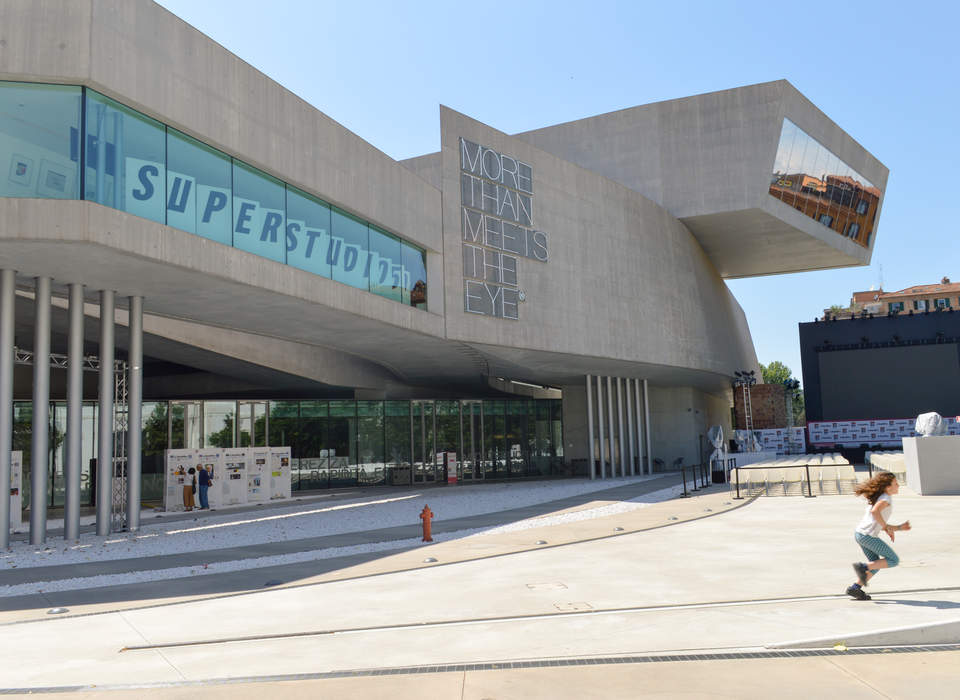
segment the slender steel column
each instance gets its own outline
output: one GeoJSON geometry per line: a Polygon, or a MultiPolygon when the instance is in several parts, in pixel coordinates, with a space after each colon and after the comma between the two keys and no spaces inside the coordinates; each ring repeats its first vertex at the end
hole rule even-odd
{"type": "Polygon", "coordinates": [[[590,480],[596,479],[596,468],[594,456],[595,444],[593,413],[592,384],[592,375],[587,374],[586,379],[587,417],[588,421],[588,450],[589,468],[590,480]]]}
{"type": "Polygon", "coordinates": [[[604,419],[603,396],[603,378],[598,376],[597,379],[597,399],[599,444],[600,466],[600,479],[605,478],[606,474],[605,440],[604,419]]]}
{"type": "Polygon", "coordinates": [[[69,284],[68,370],[67,375],[67,418],[65,475],[64,539],[68,541],[76,541],[79,537],[82,459],[82,410],[83,390],[82,385],[84,318],[84,291],[83,284],[69,284]]]}
{"type": "Polygon", "coordinates": [[[642,385],[640,379],[634,379],[634,386],[635,423],[637,442],[637,472],[641,475],[645,473],[643,456],[644,454],[644,446],[643,423],[641,407],[641,401],[642,385]]]}
{"type": "Polygon", "coordinates": [[[633,407],[634,379],[627,378],[625,380],[625,397],[627,412],[627,423],[629,439],[629,473],[632,477],[635,473],[636,455],[635,446],[636,446],[634,434],[634,414],[633,407]]]}
{"type": "Polygon", "coordinates": [[[114,381],[114,337],[115,293],[111,290],[102,290],[100,294],[99,393],[97,482],[96,505],[96,529],[99,536],[110,534],[111,526],[110,520],[111,510],[113,473],[114,381]]]}
{"type": "Polygon", "coordinates": [[[610,460],[611,468],[610,470],[611,478],[615,478],[617,470],[615,431],[613,407],[613,392],[612,377],[608,376],[606,378],[607,405],[608,416],[610,460]]]}
{"type": "Polygon", "coordinates": [[[13,392],[14,339],[15,270],[0,270],[0,549],[6,550],[9,546],[10,530],[10,501],[9,492],[11,476],[11,467],[13,392]]]}
{"type": "Polygon", "coordinates": [[[141,478],[141,451],[142,434],[141,430],[142,394],[142,320],[143,298],[139,296],[132,296],[128,298],[129,306],[128,326],[129,332],[128,383],[127,466],[126,470],[127,486],[127,529],[132,532],[139,530],[140,520],[141,478]]]}
{"type": "Polygon", "coordinates": [[[46,540],[47,510],[47,490],[49,463],[49,403],[50,371],[50,324],[51,310],[50,301],[51,281],[49,277],[36,277],[35,282],[35,320],[33,354],[32,432],[31,441],[31,490],[30,543],[34,545],[43,544],[46,540]]]}
{"type": "Polygon", "coordinates": [[[652,475],[652,438],[650,430],[649,395],[649,384],[647,379],[643,379],[643,386],[644,423],[645,431],[645,439],[647,451],[647,473],[652,475]]]}
{"type": "Polygon", "coordinates": [[[623,395],[623,378],[617,377],[617,391],[618,433],[620,468],[621,476],[626,476],[626,444],[624,426],[623,395]]]}

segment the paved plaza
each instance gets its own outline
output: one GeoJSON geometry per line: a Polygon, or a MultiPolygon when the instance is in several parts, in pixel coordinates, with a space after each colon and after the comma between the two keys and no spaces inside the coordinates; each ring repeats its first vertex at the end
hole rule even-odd
{"type": "MultiPolygon", "coordinates": [[[[544,504],[435,523],[435,532],[473,532],[435,543],[214,575],[0,598],[0,646],[6,653],[0,686],[6,693],[39,691],[76,698],[288,697],[553,698],[712,697],[808,697],[817,690],[854,698],[956,697],[960,649],[960,497],[919,497],[904,489],[896,499],[896,522],[909,518],[915,529],[896,538],[902,566],[879,574],[868,589],[874,601],[856,602],[842,593],[854,577],[849,563],[861,557],[851,534],[864,506],[851,496],[734,498],[723,486],[621,512],[612,507],[676,485],[673,474],[544,504]],[[530,517],[546,524],[520,529],[494,529],[530,517]],[[578,520],[556,516],[580,511],[601,515],[578,520]],[[56,605],[70,609],[61,615],[47,614],[56,605]]],[[[409,538],[417,532],[416,520],[401,528],[333,535],[319,546],[409,538]]],[[[288,543],[253,547],[258,557],[288,543]]],[[[3,571],[0,586],[25,574],[3,571]]],[[[157,567],[135,559],[123,566],[157,567]]],[[[47,577],[70,575],[67,566],[47,577]]],[[[411,503],[412,520],[423,504],[411,503]]]]}

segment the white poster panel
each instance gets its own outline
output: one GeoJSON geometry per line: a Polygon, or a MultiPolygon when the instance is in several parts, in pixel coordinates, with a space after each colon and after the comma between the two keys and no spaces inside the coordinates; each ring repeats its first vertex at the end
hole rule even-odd
{"type": "Polygon", "coordinates": [[[223,450],[223,476],[224,482],[221,488],[222,505],[231,505],[247,503],[248,486],[247,481],[247,469],[248,457],[247,450],[242,448],[232,448],[223,450]]]}
{"type": "Polygon", "coordinates": [[[247,449],[247,501],[253,503],[268,501],[270,497],[270,473],[269,469],[270,453],[270,447],[256,447],[247,449]]]}
{"type": "Polygon", "coordinates": [[[289,499],[291,495],[291,447],[271,447],[270,452],[270,499],[289,499]]]}
{"type": "MultiPolygon", "coordinates": [[[[207,448],[197,450],[197,467],[203,465],[211,479],[207,495],[210,508],[217,508],[223,504],[223,486],[225,481],[224,474],[223,460],[224,448],[207,448]]],[[[195,501],[199,507],[199,496],[195,501]]]]}
{"type": "Polygon", "coordinates": [[[10,526],[12,530],[18,530],[22,525],[21,517],[22,513],[22,451],[11,451],[10,492],[10,526]]]}
{"type": "Polygon", "coordinates": [[[192,484],[192,479],[188,472],[189,468],[195,468],[197,463],[197,449],[169,449],[164,451],[165,471],[164,511],[184,511],[183,492],[184,486],[192,484]]]}

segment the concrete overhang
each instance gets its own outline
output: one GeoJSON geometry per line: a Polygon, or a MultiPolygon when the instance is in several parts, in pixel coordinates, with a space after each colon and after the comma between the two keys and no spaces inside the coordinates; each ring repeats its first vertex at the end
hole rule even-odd
{"type": "MultiPolygon", "coordinates": [[[[551,386],[582,383],[585,373],[599,373],[652,378],[658,383],[691,385],[717,392],[728,380],[721,374],[675,367],[447,340],[442,316],[414,308],[154,222],[90,202],[70,200],[0,199],[0,268],[16,269],[19,288],[29,293],[34,276],[52,277],[60,311],[54,318],[61,338],[66,331],[63,298],[70,283],[86,285],[87,341],[96,339],[97,291],[105,288],[117,292],[118,348],[126,348],[126,296],[144,296],[146,354],[189,366],[233,376],[255,384],[291,387],[298,377],[315,386],[384,387],[392,384],[431,387],[445,391],[489,392],[488,377],[502,377],[551,386]]],[[[18,325],[18,344],[31,345],[32,313],[21,301],[20,319],[27,315],[31,323],[18,325]]]]}
{"type": "Polygon", "coordinates": [[[771,82],[635,107],[514,135],[530,144],[618,182],[661,205],[689,228],[723,277],[734,278],[869,264],[889,170],[785,80],[771,82]],[[879,191],[872,233],[865,247],[789,207],[768,193],[785,118],[866,179],[879,191]]]}

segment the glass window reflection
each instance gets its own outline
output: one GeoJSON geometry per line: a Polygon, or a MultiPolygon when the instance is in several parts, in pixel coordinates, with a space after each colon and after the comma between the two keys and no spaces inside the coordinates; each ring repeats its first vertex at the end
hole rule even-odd
{"type": "Polygon", "coordinates": [[[425,252],[404,242],[402,248],[403,270],[403,291],[402,299],[403,303],[426,310],[427,292],[426,259],[425,252]]]}
{"type": "Polygon", "coordinates": [[[328,254],[330,239],[330,207],[320,200],[294,188],[287,186],[287,197],[286,251],[288,264],[309,271],[327,278],[331,278],[331,264],[328,254]]]}
{"type": "Polygon", "coordinates": [[[76,198],[79,187],[79,145],[81,90],[77,87],[70,87],[7,82],[0,82],[0,163],[9,164],[7,177],[0,179],[0,197],[53,198],[63,199],[76,198]]]}
{"type": "Polygon", "coordinates": [[[228,245],[232,245],[231,220],[231,161],[230,157],[192,138],[172,129],[167,129],[167,224],[172,226],[228,245]]]}
{"type": "Polygon", "coordinates": [[[78,87],[0,81],[0,159],[9,164],[8,178],[0,183],[0,197],[83,198],[186,231],[401,302],[426,309],[426,271],[424,251],[357,217],[334,210],[324,202],[95,91],[78,87]]]}
{"type": "Polygon", "coordinates": [[[160,223],[165,223],[166,170],[166,147],[165,128],[162,124],[93,91],[87,89],[86,114],[85,198],[160,223]]]}
{"type": "Polygon", "coordinates": [[[368,258],[368,225],[364,221],[333,207],[331,217],[332,237],[329,247],[328,257],[332,266],[332,279],[362,289],[368,289],[369,283],[365,274],[368,258]]]}
{"type": "Polygon", "coordinates": [[[841,159],[808,135],[788,119],[784,120],[769,189],[770,194],[841,235],[845,235],[865,246],[869,245],[880,195],[879,190],[841,159]]]}
{"type": "Polygon", "coordinates": [[[233,171],[233,246],[279,262],[285,262],[285,188],[282,182],[244,163],[235,160],[233,171]]]}
{"type": "Polygon", "coordinates": [[[370,225],[369,234],[369,288],[371,292],[398,302],[402,301],[402,282],[403,270],[400,238],[399,239],[370,225]]]}

